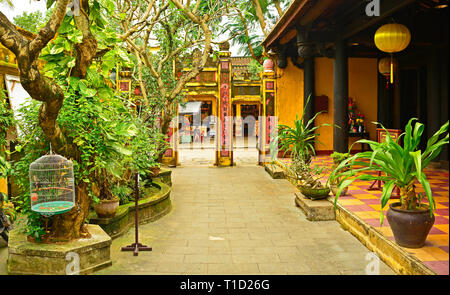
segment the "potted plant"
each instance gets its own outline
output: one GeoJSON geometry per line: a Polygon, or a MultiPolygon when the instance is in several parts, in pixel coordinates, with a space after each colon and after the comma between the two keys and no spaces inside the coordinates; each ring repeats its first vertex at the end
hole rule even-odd
{"type": "Polygon", "coordinates": [[[119,184],[114,185],[112,188],[112,193],[113,195],[118,197],[119,199],[119,205],[123,205],[129,203],[133,195],[133,189],[128,186],[128,185],[119,183],[119,184]]]}
{"type": "Polygon", "coordinates": [[[150,167],[149,168],[152,177],[157,177],[159,174],[161,169],[160,168],[160,163],[156,162],[154,162],[154,164],[150,167]]]}
{"type": "MultiPolygon", "coordinates": [[[[432,136],[428,139],[426,147],[423,152],[418,148],[425,125],[418,122],[413,123],[417,119],[413,118],[407,124],[404,132],[395,142],[386,129],[386,140],[380,143],[365,139],[357,141],[357,143],[368,143],[373,151],[359,153],[340,163],[331,174],[330,179],[342,178],[335,199],[335,205],[343,189],[357,179],[369,181],[380,180],[385,183],[381,197],[381,208],[385,208],[395,186],[400,188],[400,202],[390,203],[387,215],[388,220],[393,232],[395,240],[399,245],[410,248],[419,248],[423,246],[430,230],[434,223],[434,214],[435,204],[429,182],[423,170],[427,167],[432,160],[438,156],[444,145],[449,144],[448,121],[432,136]],[[429,204],[422,203],[423,195],[415,193],[415,181],[419,182],[423,187],[429,204]],[[364,173],[373,170],[382,171],[381,175],[364,173]],[[349,171],[342,171],[342,167],[348,167],[349,171]],[[401,137],[404,145],[399,144],[401,137]]],[[[383,223],[384,215],[381,209],[380,225],[383,223]]]]}
{"type": "MultiPolygon", "coordinates": [[[[343,161],[349,158],[351,154],[347,153],[344,153],[334,152],[330,155],[333,160],[333,163],[332,170],[336,169],[337,166],[343,161]]],[[[333,195],[336,195],[338,186],[341,182],[341,178],[337,178],[333,180],[334,181],[329,180],[329,186],[333,195]]],[[[341,194],[345,196],[348,190],[348,187],[345,187],[341,194]]],[[[348,168],[347,167],[343,167],[341,172],[348,170],[348,168]]]]}
{"type": "Polygon", "coordinates": [[[91,188],[94,195],[93,199],[95,203],[94,205],[94,209],[97,214],[99,218],[109,218],[114,217],[116,213],[119,206],[120,199],[112,193],[110,183],[105,169],[100,169],[100,174],[98,178],[98,183],[92,183],[91,188]]]}
{"type": "Polygon", "coordinates": [[[278,135],[276,139],[271,143],[272,145],[278,143],[278,147],[283,151],[283,157],[286,153],[290,153],[293,157],[297,155],[303,158],[308,165],[315,154],[315,142],[320,134],[316,132],[320,127],[327,126],[332,126],[329,124],[322,124],[314,127],[314,119],[323,112],[316,113],[308,122],[305,122],[305,117],[306,108],[309,103],[311,95],[309,96],[303,110],[303,114],[301,118],[294,121],[294,128],[286,125],[279,125],[278,135]]]}
{"type": "Polygon", "coordinates": [[[314,200],[326,198],[330,194],[330,189],[322,184],[319,179],[322,172],[323,172],[323,168],[321,168],[317,165],[312,167],[306,163],[303,157],[296,155],[293,159],[293,161],[288,170],[287,177],[296,180],[298,188],[302,194],[306,197],[314,200]]]}

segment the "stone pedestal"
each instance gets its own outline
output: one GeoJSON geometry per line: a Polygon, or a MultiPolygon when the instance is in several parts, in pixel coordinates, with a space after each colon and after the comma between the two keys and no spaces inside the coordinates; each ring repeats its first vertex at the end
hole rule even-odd
{"type": "Polygon", "coordinates": [[[335,215],[334,205],[326,199],[318,200],[312,200],[307,198],[299,192],[295,192],[295,204],[302,209],[305,213],[307,219],[311,221],[322,221],[335,220],[336,216],[335,215]]]}
{"type": "Polygon", "coordinates": [[[9,274],[18,274],[35,275],[39,274],[50,275],[62,275],[69,274],[76,269],[77,261],[79,261],[79,274],[87,274],[100,269],[112,265],[110,254],[111,238],[103,231],[99,225],[95,225],[89,224],[87,228],[92,237],[88,239],[80,239],[67,243],[55,244],[33,243],[28,241],[25,234],[21,232],[21,229],[16,229],[10,232],[9,239],[9,252],[7,264],[9,274]]]}

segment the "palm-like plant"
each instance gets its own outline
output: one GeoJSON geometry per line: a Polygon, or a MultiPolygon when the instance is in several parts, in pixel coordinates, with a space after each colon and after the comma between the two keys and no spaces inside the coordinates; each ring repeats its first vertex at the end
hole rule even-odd
{"type": "Polygon", "coordinates": [[[315,155],[315,142],[320,134],[316,132],[320,127],[327,126],[332,126],[329,124],[322,124],[314,127],[314,119],[323,112],[316,113],[312,118],[305,123],[305,114],[306,108],[309,103],[311,96],[309,96],[303,110],[303,113],[300,119],[296,116],[293,127],[285,125],[279,125],[278,136],[274,142],[279,142],[279,148],[284,151],[283,156],[287,153],[291,153],[292,157],[302,157],[307,164],[309,164],[311,157],[315,155]]]}
{"type": "MultiPolygon", "coordinates": [[[[422,152],[418,147],[424,130],[424,126],[421,122],[416,122],[413,128],[412,123],[417,119],[412,117],[406,125],[405,130],[398,139],[394,141],[387,130],[380,124],[379,124],[387,133],[385,141],[381,143],[369,140],[360,140],[354,143],[365,143],[369,144],[372,150],[354,155],[337,166],[330,176],[330,180],[342,179],[335,198],[335,205],[343,189],[348,186],[354,181],[358,179],[367,181],[380,180],[385,182],[381,197],[381,207],[384,208],[391,196],[395,186],[399,187],[400,191],[400,197],[401,209],[408,210],[413,210],[421,206],[420,201],[421,197],[416,195],[414,185],[416,179],[422,184],[429,202],[430,215],[432,215],[435,208],[435,203],[432,194],[431,188],[426,176],[423,171],[433,159],[437,157],[441,151],[444,145],[449,143],[449,134],[447,133],[449,125],[449,120],[431,137],[427,141],[426,149],[422,152]],[[366,174],[363,172],[377,170],[383,172],[378,175],[366,174]],[[403,147],[399,143],[401,138],[403,138],[403,147]],[[342,170],[345,166],[350,169],[348,171],[342,170]],[[360,167],[354,168],[355,164],[360,167]]],[[[381,209],[380,223],[382,224],[384,216],[381,209]]]]}

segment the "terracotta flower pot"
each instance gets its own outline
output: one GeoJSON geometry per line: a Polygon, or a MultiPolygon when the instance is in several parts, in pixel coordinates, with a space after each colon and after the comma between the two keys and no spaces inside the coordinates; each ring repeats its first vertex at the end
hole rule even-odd
{"type": "Polygon", "coordinates": [[[420,248],[424,246],[427,236],[433,225],[435,220],[435,215],[430,216],[429,207],[413,210],[406,210],[400,209],[401,202],[390,204],[386,217],[393,232],[396,243],[403,247],[412,248],[420,248]]]}
{"type": "Polygon", "coordinates": [[[119,204],[119,198],[115,198],[111,200],[100,200],[99,204],[94,205],[94,209],[98,216],[98,217],[103,218],[109,218],[114,217],[117,211],[119,204]]]}
{"type": "Polygon", "coordinates": [[[161,169],[159,168],[161,167],[153,167],[151,168],[150,169],[151,173],[152,171],[152,176],[155,177],[157,177],[158,176],[161,169]]]}

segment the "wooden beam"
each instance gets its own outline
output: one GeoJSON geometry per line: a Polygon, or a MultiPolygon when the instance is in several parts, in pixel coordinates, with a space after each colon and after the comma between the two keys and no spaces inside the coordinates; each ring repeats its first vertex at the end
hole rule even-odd
{"type": "Polygon", "coordinates": [[[382,1],[380,8],[380,17],[372,17],[366,16],[364,11],[364,15],[353,22],[349,25],[345,26],[343,31],[342,38],[346,39],[351,37],[369,27],[379,22],[395,13],[395,12],[412,3],[417,0],[390,0],[388,1],[382,1]]]}
{"type": "Polygon", "coordinates": [[[279,44],[282,45],[289,43],[289,41],[293,39],[296,35],[297,31],[296,29],[292,29],[289,31],[280,39],[279,44]]]}
{"type": "Polygon", "coordinates": [[[305,26],[311,23],[317,19],[324,11],[337,2],[336,0],[323,0],[315,3],[315,4],[304,16],[300,18],[300,24],[301,26],[305,26]]]}
{"type": "Polygon", "coordinates": [[[263,47],[270,48],[273,44],[277,40],[286,32],[287,28],[292,27],[294,19],[298,17],[302,11],[308,7],[312,2],[312,0],[295,0],[292,3],[274,27],[269,33],[268,35],[262,43],[263,47]]]}

